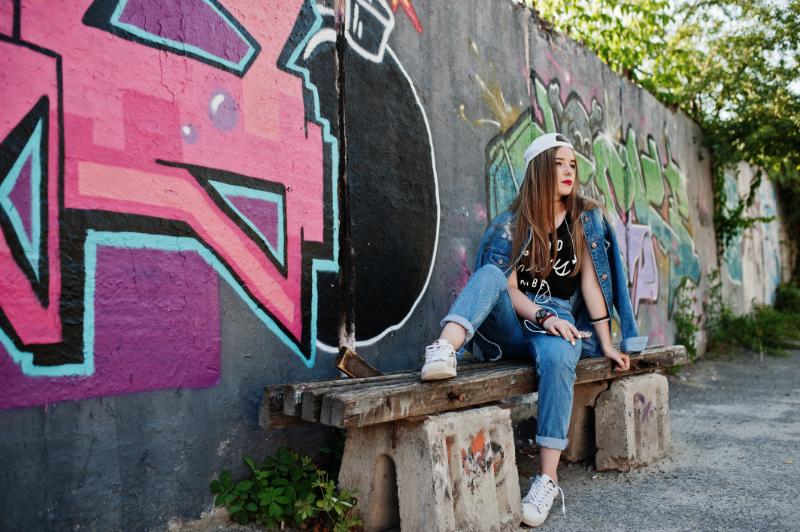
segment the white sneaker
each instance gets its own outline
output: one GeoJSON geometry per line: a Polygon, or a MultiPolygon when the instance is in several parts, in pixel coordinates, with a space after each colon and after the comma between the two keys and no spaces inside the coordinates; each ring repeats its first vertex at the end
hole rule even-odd
{"type": "Polygon", "coordinates": [[[440,339],[425,348],[425,362],[421,372],[421,377],[422,381],[440,380],[454,377],[456,374],[456,359],[454,347],[446,340],[440,339]]]}
{"type": "Polygon", "coordinates": [[[527,495],[522,500],[522,519],[524,524],[533,527],[541,526],[545,521],[556,496],[560,492],[562,503],[562,511],[565,517],[565,510],[563,490],[548,476],[543,474],[536,476],[527,495]]]}

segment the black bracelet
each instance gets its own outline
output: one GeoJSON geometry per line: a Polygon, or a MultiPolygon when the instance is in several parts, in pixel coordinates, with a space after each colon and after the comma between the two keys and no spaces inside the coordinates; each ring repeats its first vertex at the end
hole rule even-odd
{"type": "Polygon", "coordinates": [[[594,325],[606,322],[606,321],[610,321],[610,318],[608,314],[607,315],[601,318],[593,319],[589,320],[590,324],[594,325]]]}

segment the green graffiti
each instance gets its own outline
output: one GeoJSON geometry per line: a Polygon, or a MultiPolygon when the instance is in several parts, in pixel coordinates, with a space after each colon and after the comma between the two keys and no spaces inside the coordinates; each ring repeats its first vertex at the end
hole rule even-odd
{"type": "MultiPolygon", "coordinates": [[[[650,151],[650,155],[642,154],[640,156],[641,170],[646,192],[645,192],[647,200],[654,205],[662,205],[665,194],[664,183],[660,163],[655,142],[652,138],[648,138],[648,146],[650,151]]],[[[632,131],[629,130],[629,136],[632,131]]]]}
{"type": "MultiPolygon", "coordinates": [[[[672,309],[673,295],[685,278],[691,279],[696,284],[700,282],[701,267],[689,226],[689,207],[686,189],[686,178],[672,158],[668,140],[666,145],[668,163],[663,166],[654,138],[647,136],[647,153],[640,153],[637,146],[637,134],[632,126],[627,129],[623,143],[617,143],[599,127],[589,131],[578,131],[585,138],[591,138],[591,153],[586,154],[576,150],[579,178],[585,189],[595,190],[616,227],[636,227],[638,238],[648,238],[648,230],[670,262],[668,308],[672,309]]],[[[542,125],[534,122],[532,109],[522,115],[512,127],[492,140],[487,148],[488,161],[487,184],[489,215],[493,217],[503,211],[515,197],[524,176],[524,150],[531,141],[546,132],[560,131],[570,137],[576,132],[570,128],[585,127],[590,123],[588,109],[579,101],[562,106],[558,100],[555,109],[548,97],[548,88],[532,73],[536,97],[535,102],[542,116],[542,125]]],[[[626,249],[640,254],[648,242],[626,242],[626,249]]],[[[557,79],[550,82],[551,93],[560,95],[557,79]]],[[[650,282],[659,275],[654,269],[642,276],[650,282]]],[[[651,284],[643,293],[657,294],[651,284]]],[[[628,267],[638,264],[635,258],[628,261],[628,267]]]]}

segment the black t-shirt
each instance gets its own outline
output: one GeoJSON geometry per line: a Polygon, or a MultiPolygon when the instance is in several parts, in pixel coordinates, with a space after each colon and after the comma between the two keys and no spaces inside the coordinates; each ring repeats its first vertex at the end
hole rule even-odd
{"type": "MultiPolygon", "coordinates": [[[[552,297],[563,299],[569,299],[577,289],[579,281],[579,275],[569,276],[577,266],[577,258],[574,252],[574,244],[566,218],[556,231],[557,241],[557,254],[553,268],[545,280],[541,278],[540,272],[528,270],[522,261],[517,266],[517,274],[518,288],[523,292],[534,295],[537,301],[545,302],[552,297]]],[[[527,256],[531,250],[527,250],[523,253],[527,256]]]]}

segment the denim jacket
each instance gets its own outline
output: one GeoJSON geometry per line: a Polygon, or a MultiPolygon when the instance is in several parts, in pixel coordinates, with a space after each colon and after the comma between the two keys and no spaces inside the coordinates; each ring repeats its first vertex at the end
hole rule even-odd
{"type": "MultiPolygon", "coordinates": [[[[622,335],[621,350],[630,353],[640,352],[646,348],[648,337],[639,335],[627,284],[627,278],[624,264],[614,230],[603,216],[598,208],[581,213],[585,237],[610,316],[613,308],[618,318],[622,335]]],[[[475,263],[475,271],[482,266],[489,263],[496,265],[508,276],[521,257],[511,258],[513,243],[512,222],[513,214],[508,210],[494,218],[485,232],[479,247],[475,263]]],[[[588,313],[579,288],[572,300],[572,311],[578,330],[592,330],[588,313]]],[[[583,340],[583,356],[596,356],[601,354],[596,336],[583,340]]],[[[528,240],[523,249],[527,248],[530,243],[531,236],[529,231],[528,240]]]]}

